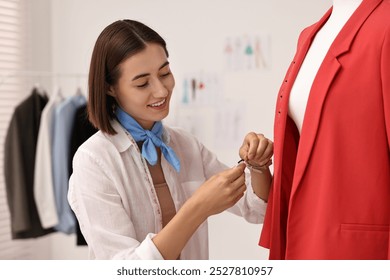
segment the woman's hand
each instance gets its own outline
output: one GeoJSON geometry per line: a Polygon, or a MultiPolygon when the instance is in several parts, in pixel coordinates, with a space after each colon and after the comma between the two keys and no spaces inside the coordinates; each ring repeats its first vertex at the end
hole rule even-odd
{"type": "Polygon", "coordinates": [[[264,134],[257,134],[253,132],[249,132],[245,137],[242,145],[239,150],[239,154],[240,158],[244,160],[246,163],[255,168],[267,167],[270,165],[273,154],[273,142],[262,135],[264,134]]]}
{"type": "Polygon", "coordinates": [[[251,172],[251,180],[252,188],[256,195],[264,201],[268,201],[269,191],[271,184],[272,176],[268,167],[272,164],[273,148],[273,142],[266,138],[265,138],[263,134],[257,134],[253,132],[249,132],[245,137],[242,145],[239,151],[239,155],[241,159],[245,161],[246,164],[251,172]]]}
{"type": "Polygon", "coordinates": [[[194,203],[198,206],[202,216],[206,219],[210,216],[221,212],[233,206],[243,195],[246,189],[244,172],[245,164],[239,164],[239,165],[221,172],[213,176],[198,188],[190,199],[192,203],[194,203]]]}

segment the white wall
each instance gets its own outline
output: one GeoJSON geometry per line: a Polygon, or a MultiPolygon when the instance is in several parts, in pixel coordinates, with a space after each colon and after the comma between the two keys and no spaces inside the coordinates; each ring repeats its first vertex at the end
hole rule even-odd
{"type": "MultiPolygon", "coordinates": [[[[277,92],[287,66],[295,51],[297,36],[303,28],[317,20],[331,6],[331,0],[321,1],[303,0],[299,1],[281,0],[266,1],[262,0],[199,0],[195,1],[183,0],[167,0],[163,1],[147,0],[52,0],[50,4],[51,14],[39,14],[51,18],[51,49],[51,67],[54,72],[69,73],[87,73],[92,49],[97,36],[106,25],[118,19],[128,18],[142,21],[160,33],[167,41],[172,69],[176,77],[177,84],[176,93],[180,95],[180,82],[186,73],[203,71],[219,73],[225,86],[225,93],[233,102],[243,100],[245,120],[243,131],[254,131],[261,132],[272,139],[273,115],[277,92]],[[221,48],[226,37],[247,34],[265,33],[270,35],[271,46],[270,59],[273,65],[267,70],[227,73],[223,71],[223,56],[221,48]]],[[[267,259],[267,251],[257,246],[261,226],[248,224],[242,219],[228,213],[224,213],[210,218],[210,258],[215,259],[267,259]]],[[[75,236],[67,236],[57,233],[50,237],[52,259],[78,259],[87,258],[86,248],[75,247],[75,236]]],[[[226,149],[216,145],[212,134],[205,128],[206,133],[199,134],[199,138],[225,162],[232,166],[237,160],[238,147],[226,149]]],[[[82,85],[86,90],[86,79],[58,81],[66,94],[73,94],[77,85],[82,85]]],[[[172,115],[167,119],[168,123],[176,124],[181,111],[178,98],[173,105],[172,115]]]]}
{"type": "MultiPolygon", "coordinates": [[[[28,47],[27,60],[24,62],[28,70],[51,72],[52,55],[51,54],[51,17],[42,15],[51,15],[51,9],[50,0],[34,0],[34,4],[32,1],[27,1],[26,9],[27,35],[26,41],[28,47]]],[[[34,259],[46,259],[51,257],[51,237],[48,235],[40,238],[23,240],[21,241],[26,242],[26,246],[31,246],[31,253],[34,259]]],[[[28,88],[32,84],[38,82],[45,86],[50,88],[51,84],[51,79],[48,77],[39,77],[37,80],[34,76],[27,79],[28,88]]]]}

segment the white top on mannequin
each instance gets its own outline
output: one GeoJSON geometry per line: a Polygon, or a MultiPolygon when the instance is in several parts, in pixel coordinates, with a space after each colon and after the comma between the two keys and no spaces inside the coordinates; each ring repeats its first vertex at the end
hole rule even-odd
{"type": "Polygon", "coordinates": [[[298,74],[291,91],[289,99],[289,115],[294,121],[300,133],[301,131],[306,107],[311,87],[318,70],[332,43],[342,28],[360,4],[361,4],[362,0],[333,0],[333,7],[331,15],[327,21],[317,33],[313,41],[301,67],[298,74]]]}

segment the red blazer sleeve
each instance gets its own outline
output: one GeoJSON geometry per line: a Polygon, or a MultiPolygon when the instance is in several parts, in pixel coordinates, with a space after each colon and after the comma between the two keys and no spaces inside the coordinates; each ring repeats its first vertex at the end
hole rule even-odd
{"type": "MultiPolygon", "coordinates": [[[[388,29],[385,37],[382,50],[381,61],[381,75],[383,91],[383,99],[385,119],[386,132],[389,150],[388,148],[388,152],[390,157],[390,29],[388,29]]],[[[388,248],[388,259],[390,259],[390,242],[388,248]]],[[[389,233],[389,241],[390,239],[390,231],[389,233]]],[[[390,220],[389,223],[390,225],[390,220]]]]}

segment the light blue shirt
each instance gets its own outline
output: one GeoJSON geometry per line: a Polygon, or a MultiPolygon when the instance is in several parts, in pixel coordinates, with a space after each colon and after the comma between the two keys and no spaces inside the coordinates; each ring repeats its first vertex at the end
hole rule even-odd
{"type": "Polygon", "coordinates": [[[59,222],[55,228],[57,231],[69,234],[76,232],[76,219],[71,209],[67,200],[69,173],[69,169],[68,165],[71,136],[75,115],[78,108],[86,104],[86,98],[82,95],[78,94],[67,98],[60,104],[56,107],[53,121],[54,125],[53,142],[52,148],[53,185],[57,211],[59,222]]]}

